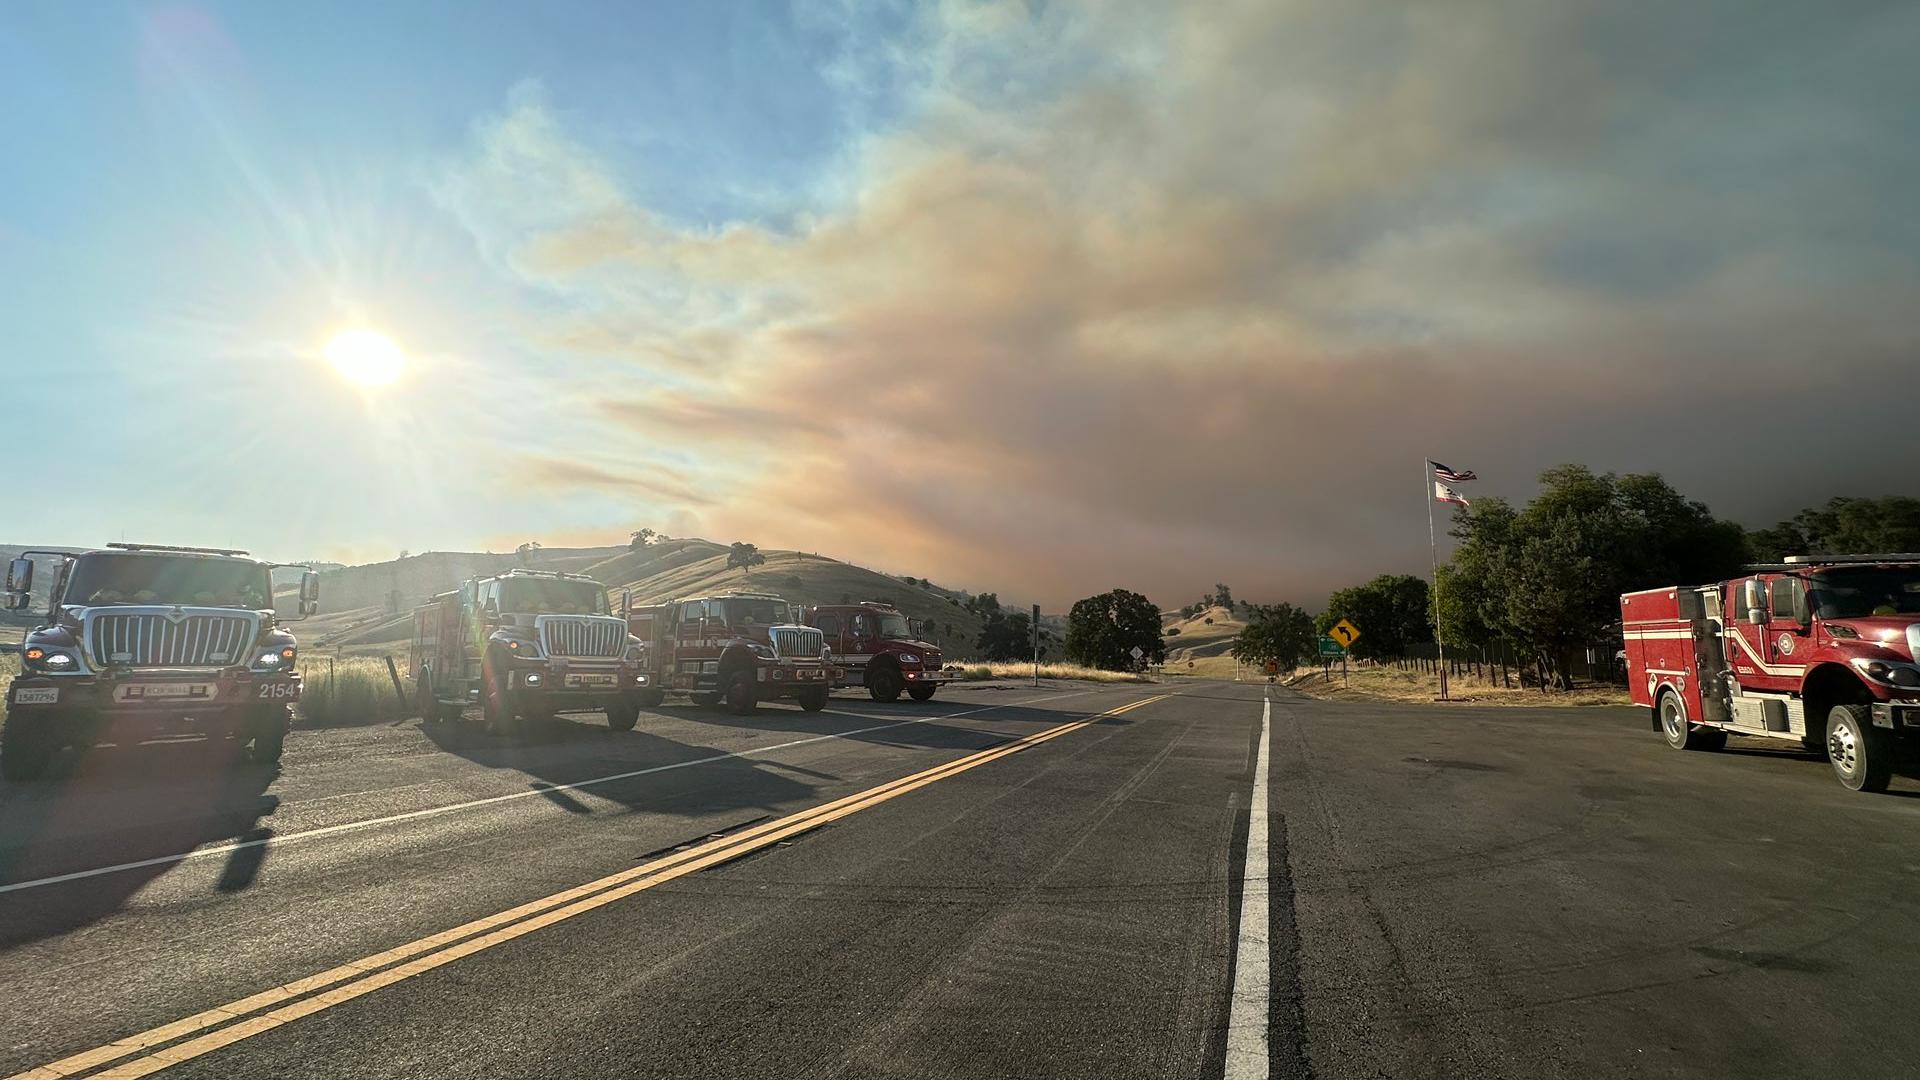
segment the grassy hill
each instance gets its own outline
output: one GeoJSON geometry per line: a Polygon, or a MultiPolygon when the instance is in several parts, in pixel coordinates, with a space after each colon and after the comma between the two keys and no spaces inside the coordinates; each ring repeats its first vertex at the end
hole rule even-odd
{"type": "MultiPolygon", "coordinates": [[[[630,590],[635,606],[662,603],[679,598],[752,589],[773,593],[801,605],[881,600],[934,627],[931,637],[954,657],[964,659],[981,629],[981,620],[961,606],[968,594],[917,583],[816,554],[783,550],[762,551],[768,561],[750,573],[726,567],[729,546],[691,537],[662,541],[636,550],[623,547],[542,550],[532,555],[533,568],[586,574],[608,585],[614,605],[630,590]]],[[[321,613],[298,630],[311,649],[363,654],[400,651],[411,633],[411,608],[471,576],[501,571],[520,564],[513,554],[430,552],[408,558],[329,571],[322,576],[321,613]],[[400,593],[399,614],[390,613],[389,593],[400,593]]]]}
{"type": "Polygon", "coordinates": [[[1214,606],[1203,610],[1190,619],[1184,619],[1178,611],[1162,613],[1163,633],[1168,652],[1166,667],[1170,671],[1231,677],[1234,665],[1230,652],[1234,639],[1245,626],[1244,621],[1224,607],[1214,606]]]}

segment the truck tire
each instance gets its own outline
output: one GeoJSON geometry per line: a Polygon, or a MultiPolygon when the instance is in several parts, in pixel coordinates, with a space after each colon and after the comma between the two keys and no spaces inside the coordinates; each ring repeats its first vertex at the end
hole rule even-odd
{"type": "Polygon", "coordinates": [[[897,701],[904,687],[904,681],[898,672],[883,666],[870,667],[867,677],[867,685],[871,698],[876,701],[889,703],[897,701]]]}
{"type": "Polygon", "coordinates": [[[933,698],[938,686],[926,685],[910,687],[908,692],[913,701],[924,702],[933,698]]]}
{"type": "Polygon", "coordinates": [[[415,709],[422,723],[437,723],[445,717],[435,697],[430,679],[430,673],[423,671],[420,677],[416,679],[416,694],[415,709]]]}
{"type": "Polygon", "coordinates": [[[263,764],[277,763],[282,757],[284,741],[292,722],[292,710],[290,706],[269,706],[251,711],[247,723],[251,736],[249,754],[253,761],[263,764]]]}
{"type": "Polygon", "coordinates": [[[829,701],[829,690],[823,687],[816,689],[810,689],[797,694],[797,700],[801,708],[807,712],[818,712],[823,710],[829,701]]]}
{"type": "Polygon", "coordinates": [[[48,726],[44,720],[32,722],[21,719],[15,719],[0,729],[0,776],[9,782],[20,783],[40,779],[47,771],[58,748],[48,731],[48,726]]]}
{"type": "Polygon", "coordinates": [[[483,728],[489,735],[505,736],[513,733],[515,726],[512,704],[505,688],[500,686],[497,679],[488,677],[483,684],[482,705],[483,728]]]}
{"type": "Polygon", "coordinates": [[[757,690],[751,668],[742,667],[735,669],[723,678],[723,693],[725,706],[728,711],[736,715],[750,715],[758,709],[757,690]]]}
{"type": "Polygon", "coordinates": [[[1829,760],[1836,776],[1842,785],[1852,791],[1877,793],[1887,791],[1892,774],[1894,743],[1890,732],[1871,725],[1869,706],[1862,704],[1835,705],[1828,714],[1826,742],[1829,760]]]}
{"type": "Polygon", "coordinates": [[[666,691],[659,689],[649,689],[640,692],[637,697],[640,706],[647,708],[656,708],[663,704],[666,698],[666,691]]]}
{"type": "Polygon", "coordinates": [[[614,731],[621,732],[633,731],[637,723],[640,707],[637,702],[621,701],[608,704],[605,710],[609,728],[614,731]]]}
{"type": "Polygon", "coordinates": [[[1688,722],[1683,703],[1675,692],[1668,690],[1662,692],[1654,708],[1659,729],[1668,746],[1682,750],[1702,750],[1719,749],[1725,745],[1725,732],[1698,728],[1688,722]],[[1717,746],[1712,738],[1718,735],[1717,746]]]}

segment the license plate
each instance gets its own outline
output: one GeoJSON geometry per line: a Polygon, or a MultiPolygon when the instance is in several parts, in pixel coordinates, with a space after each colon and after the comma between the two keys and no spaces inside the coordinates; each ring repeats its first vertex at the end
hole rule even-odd
{"type": "Polygon", "coordinates": [[[140,684],[136,683],[119,686],[115,692],[115,700],[122,702],[196,700],[211,700],[217,695],[216,687],[211,684],[197,683],[160,683],[140,684]]]}
{"type": "Polygon", "coordinates": [[[616,676],[611,674],[569,674],[566,681],[569,686],[611,686],[616,684],[616,676]]]}
{"type": "Polygon", "coordinates": [[[14,700],[15,705],[42,704],[54,704],[58,702],[59,688],[55,687],[43,688],[22,688],[15,691],[14,700]]]}

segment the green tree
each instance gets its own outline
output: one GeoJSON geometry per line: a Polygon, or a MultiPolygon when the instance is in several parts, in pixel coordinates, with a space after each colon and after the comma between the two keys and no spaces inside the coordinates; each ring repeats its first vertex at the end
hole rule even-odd
{"type": "Polygon", "coordinates": [[[731,545],[726,565],[727,569],[741,568],[744,572],[746,578],[750,583],[752,567],[766,564],[766,556],[757,550],[757,545],[749,543],[736,542],[731,545]]]}
{"type": "Polygon", "coordinates": [[[1498,498],[1483,499],[1457,514],[1451,532],[1459,543],[1442,581],[1439,616],[1450,644],[1475,644],[1498,636],[1510,641],[1537,660],[1561,686],[1569,685],[1568,660],[1574,650],[1613,639],[1621,593],[1667,584],[1716,581],[1736,574],[1748,557],[1748,538],[1738,526],[1715,518],[1705,505],[1682,496],[1658,475],[1596,474],[1581,465],[1562,465],[1541,474],[1541,492],[1520,511],[1498,498]]]}
{"type": "Polygon", "coordinates": [[[1244,662],[1258,664],[1273,660],[1287,670],[1311,658],[1317,651],[1317,642],[1313,618],[1308,613],[1285,602],[1269,606],[1248,605],[1251,610],[1248,623],[1235,639],[1231,649],[1232,655],[1244,662]]]}
{"type": "Polygon", "coordinates": [[[1770,530],[1758,530],[1748,535],[1756,558],[1774,562],[1790,554],[1859,554],[1920,551],[1920,498],[1891,496],[1882,498],[1833,497],[1823,507],[1806,509],[1770,530]]]}
{"type": "Polygon", "coordinates": [[[1137,646],[1151,662],[1163,662],[1166,654],[1160,631],[1159,610],[1143,595],[1123,589],[1114,590],[1078,601],[1069,612],[1065,648],[1067,656],[1075,662],[1108,670],[1129,670],[1135,665],[1130,651],[1137,646]]]}
{"type": "Polygon", "coordinates": [[[1361,659],[1405,656],[1410,646],[1433,640],[1430,621],[1428,586],[1424,579],[1408,575],[1382,575],[1362,585],[1337,591],[1330,596],[1325,610],[1316,621],[1316,632],[1326,633],[1344,617],[1360,629],[1360,636],[1352,648],[1352,655],[1361,659]]]}
{"type": "Polygon", "coordinates": [[[630,544],[630,550],[637,550],[654,542],[657,534],[650,528],[642,528],[631,533],[630,544]]]}
{"type": "Polygon", "coordinates": [[[974,646],[987,661],[1013,661],[1031,658],[1032,652],[1032,625],[1029,613],[996,610],[986,619],[974,646]]]}
{"type": "Polygon", "coordinates": [[[1230,614],[1235,607],[1230,588],[1224,584],[1216,584],[1214,595],[1215,602],[1220,606],[1226,608],[1230,614]]]}
{"type": "Polygon", "coordinates": [[[530,568],[533,564],[534,555],[543,547],[539,541],[528,541],[516,547],[516,553],[520,566],[530,568]]]}

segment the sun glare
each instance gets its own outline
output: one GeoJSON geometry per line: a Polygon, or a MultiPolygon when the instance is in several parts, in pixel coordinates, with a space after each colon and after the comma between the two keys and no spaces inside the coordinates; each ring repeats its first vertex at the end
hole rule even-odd
{"type": "Polygon", "coordinates": [[[393,340],[380,332],[368,329],[354,329],[335,335],[326,346],[323,354],[337,372],[354,384],[369,387],[385,385],[398,378],[406,366],[406,355],[393,340]]]}

